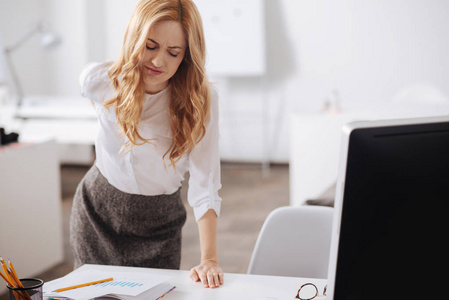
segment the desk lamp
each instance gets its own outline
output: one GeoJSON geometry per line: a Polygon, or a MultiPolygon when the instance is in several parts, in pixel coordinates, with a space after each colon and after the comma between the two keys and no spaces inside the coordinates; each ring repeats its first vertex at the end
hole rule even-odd
{"type": "Polygon", "coordinates": [[[11,53],[18,49],[29,39],[36,34],[40,34],[40,44],[42,48],[47,49],[51,48],[58,45],[62,41],[58,35],[51,31],[49,27],[43,22],[39,22],[35,27],[14,44],[10,46],[3,49],[4,55],[16,90],[17,96],[17,110],[21,107],[24,97],[22,88],[14,66],[11,57],[11,53]]]}

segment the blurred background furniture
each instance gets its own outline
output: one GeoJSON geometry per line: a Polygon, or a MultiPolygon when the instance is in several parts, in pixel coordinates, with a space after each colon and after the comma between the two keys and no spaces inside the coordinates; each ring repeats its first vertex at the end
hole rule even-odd
{"type": "MultiPolygon", "coordinates": [[[[10,259],[14,264],[16,270],[22,278],[32,276],[48,269],[63,261],[63,244],[61,210],[60,170],[57,152],[57,144],[53,141],[30,144],[15,143],[0,147],[0,205],[1,209],[0,224],[0,252],[4,259],[10,259]]],[[[2,284],[0,288],[0,294],[6,290],[6,286],[2,284]]]]}
{"type": "Polygon", "coordinates": [[[399,90],[398,94],[394,97],[388,105],[373,105],[358,109],[348,109],[335,112],[325,111],[320,113],[308,114],[294,113],[290,114],[290,166],[290,205],[303,205],[309,200],[320,198],[326,191],[333,189],[337,179],[338,165],[340,150],[341,131],[344,124],[355,121],[361,121],[387,119],[398,119],[436,116],[449,114],[449,100],[437,89],[428,85],[413,85],[399,90]]]}
{"type": "Polygon", "coordinates": [[[333,214],[333,208],[320,206],[310,206],[290,207],[281,207],[274,210],[269,214],[264,223],[257,240],[247,272],[249,274],[288,276],[316,278],[327,278],[328,261],[330,248],[333,214]]]}
{"type": "Polygon", "coordinates": [[[96,130],[95,116],[87,101],[81,97],[55,96],[27,96],[22,86],[20,73],[27,73],[27,69],[17,72],[14,61],[13,54],[23,48],[28,42],[33,46],[32,40],[36,35],[39,39],[39,44],[42,49],[52,49],[61,43],[61,37],[53,31],[47,23],[39,21],[23,34],[13,40],[15,41],[2,49],[14,89],[15,96],[0,103],[0,125],[7,127],[11,130],[19,133],[19,141],[23,143],[38,143],[51,139],[56,140],[57,156],[60,163],[79,164],[90,164],[93,160],[93,147],[96,130]]]}
{"type": "Polygon", "coordinates": [[[290,205],[303,205],[307,200],[317,198],[336,181],[338,168],[338,160],[341,132],[341,128],[344,124],[358,119],[369,118],[369,113],[346,112],[337,114],[292,114],[290,118],[290,205]]]}
{"type": "Polygon", "coordinates": [[[1,106],[0,115],[0,123],[9,132],[15,132],[19,133],[19,141],[23,143],[37,143],[51,139],[55,140],[56,155],[60,164],[91,165],[94,160],[94,145],[98,127],[96,114],[90,102],[86,99],[80,96],[76,97],[40,96],[27,96],[23,98],[22,104],[18,109],[14,101],[10,101],[1,106]]]}

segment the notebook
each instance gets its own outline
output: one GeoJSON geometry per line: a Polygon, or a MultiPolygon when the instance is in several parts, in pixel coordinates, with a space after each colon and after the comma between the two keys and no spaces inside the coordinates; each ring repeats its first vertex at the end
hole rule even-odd
{"type": "Polygon", "coordinates": [[[110,272],[88,269],[81,268],[72,272],[61,278],[45,283],[43,287],[44,297],[64,298],[80,300],[95,299],[120,299],[129,300],[152,299],[157,299],[172,291],[175,287],[169,283],[170,277],[150,274],[141,272],[137,273],[115,271],[110,272]],[[96,281],[106,278],[113,278],[113,280],[105,282],[60,292],[54,292],[58,289],[96,281]]]}

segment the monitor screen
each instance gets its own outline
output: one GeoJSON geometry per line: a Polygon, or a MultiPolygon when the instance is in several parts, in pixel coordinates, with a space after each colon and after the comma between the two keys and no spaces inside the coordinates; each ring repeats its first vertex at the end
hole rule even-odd
{"type": "Polygon", "coordinates": [[[347,149],[346,167],[342,190],[341,213],[333,292],[333,299],[401,299],[407,293],[413,293],[424,297],[437,294],[444,286],[437,286],[437,278],[442,276],[437,270],[449,254],[446,242],[449,225],[449,118],[444,122],[383,126],[353,128],[349,135],[347,149]]]}

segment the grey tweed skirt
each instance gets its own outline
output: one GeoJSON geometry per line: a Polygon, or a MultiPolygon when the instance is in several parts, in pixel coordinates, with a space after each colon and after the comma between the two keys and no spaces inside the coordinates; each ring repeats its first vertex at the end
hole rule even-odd
{"type": "Polygon", "coordinates": [[[70,223],[70,241],[74,256],[75,269],[84,263],[157,268],[180,269],[181,247],[181,231],[186,219],[186,211],[180,196],[180,190],[170,195],[147,196],[125,193],[113,187],[94,165],[86,174],[78,186],[74,197],[70,223]]]}

